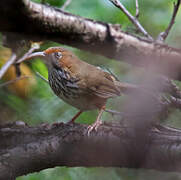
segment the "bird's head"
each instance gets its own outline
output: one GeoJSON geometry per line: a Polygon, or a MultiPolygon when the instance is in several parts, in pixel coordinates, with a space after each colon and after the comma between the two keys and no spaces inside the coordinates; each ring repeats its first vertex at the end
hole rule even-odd
{"type": "Polygon", "coordinates": [[[51,65],[59,67],[60,65],[61,60],[62,62],[63,57],[64,59],[67,58],[67,57],[72,55],[72,53],[64,48],[60,47],[51,47],[41,52],[37,52],[32,54],[33,57],[43,57],[41,58],[45,59],[45,62],[49,68],[50,67],[53,66],[51,65]]]}

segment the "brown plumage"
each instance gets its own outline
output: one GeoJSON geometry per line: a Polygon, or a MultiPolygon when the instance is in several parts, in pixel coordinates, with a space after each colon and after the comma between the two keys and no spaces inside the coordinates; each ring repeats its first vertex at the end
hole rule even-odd
{"type": "Polygon", "coordinates": [[[101,116],[105,108],[106,103],[107,99],[113,97],[120,96],[122,92],[124,93],[135,88],[135,86],[117,81],[114,76],[102,70],[79,59],[71,52],[63,48],[59,47],[51,47],[43,52],[39,52],[34,54],[35,55],[44,57],[46,63],[48,67],[49,83],[52,89],[56,95],[69,104],[75,107],[80,110],[72,119],[71,121],[73,121],[84,111],[98,109],[99,113],[96,121],[93,125],[89,126],[88,132],[90,133],[93,129],[97,129],[101,122],[101,116]]]}

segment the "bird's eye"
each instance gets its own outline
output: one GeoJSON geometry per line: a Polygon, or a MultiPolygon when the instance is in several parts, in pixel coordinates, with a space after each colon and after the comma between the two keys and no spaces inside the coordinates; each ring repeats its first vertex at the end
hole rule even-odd
{"type": "Polygon", "coordinates": [[[60,59],[62,57],[62,53],[60,52],[55,52],[54,55],[57,59],[60,59]]]}

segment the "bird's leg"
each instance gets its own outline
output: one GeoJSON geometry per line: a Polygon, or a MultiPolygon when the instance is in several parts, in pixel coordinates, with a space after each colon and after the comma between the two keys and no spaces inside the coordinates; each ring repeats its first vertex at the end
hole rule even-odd
{"type": "Polygon", "coordinates": [[[67,122],[70,123],[74,123],[75,120],[79,117],[82,112],[83,111],[80,111],[77,113],[76,114],[70,121],[67,122]]]}
{"type": "Polygon", "coordinates": [[[103,108],[100,108],[96,121],[91,125],[89,125],[87,129],[88,131],[88,137],[90,135],[91,131],[95,129],[97,132],[98,127],[102,124],[101,117],[103,113],[105,110],[105,106],[101,107],[103,108]]]}

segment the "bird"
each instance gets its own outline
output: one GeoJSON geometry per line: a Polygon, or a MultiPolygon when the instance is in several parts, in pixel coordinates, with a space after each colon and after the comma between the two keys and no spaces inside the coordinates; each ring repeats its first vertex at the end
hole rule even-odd
{"type": "Polygon", "coordinates": [[[136,86],[132,84],[127,83],[118,81],[113,74],[105,71],[80,59],[72,52],[62,47],[51,47],[43,51],[32,53],[29,57],[29,59],[36,57],[42,57],[45,61],[48,68],[48,78],[49,84],[54,93],[61,99],[72,106],[78,109],[78,113],[68,122],[74,122],[80,115],[83,112],[91,110],[99,110],[98,115],[95,122],[88,126],[88,135],[93,130],[97,130],[102,123],[101,117],[103,113],[106,109],[106,103],[109,98],[113,98],[136,88],[136,86]]]}

